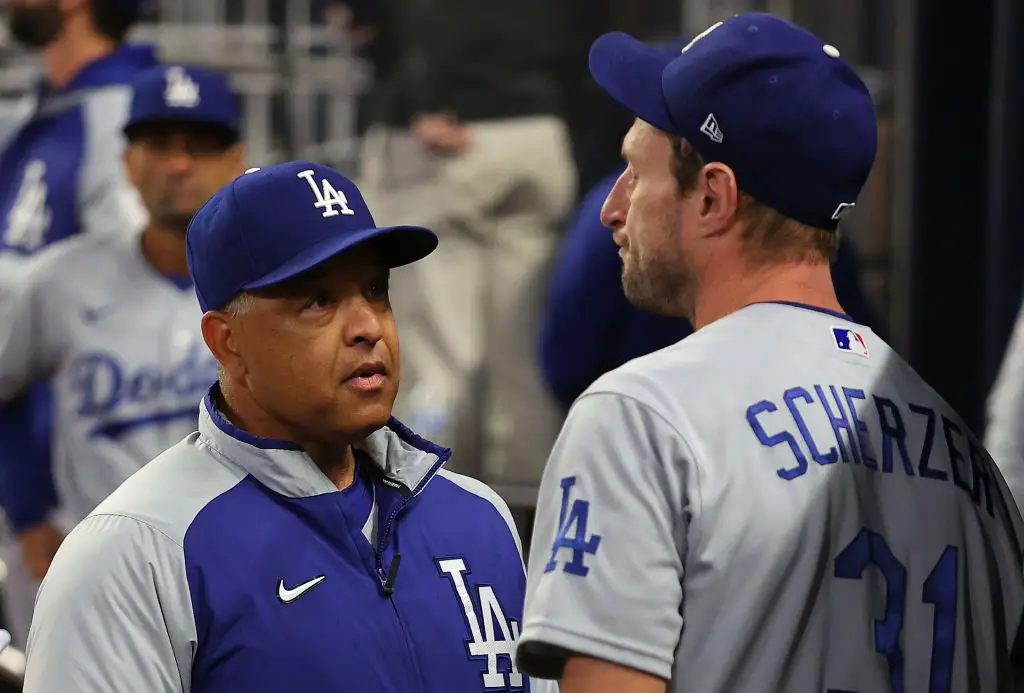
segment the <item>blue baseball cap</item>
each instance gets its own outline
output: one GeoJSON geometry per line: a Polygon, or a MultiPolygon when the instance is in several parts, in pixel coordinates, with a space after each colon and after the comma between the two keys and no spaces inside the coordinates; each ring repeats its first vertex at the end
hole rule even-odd
{"type": "Polygon", "coordinates": [[[850,65],[841,58],[839,51],[793,23],[766,13],[745,13],[712,26],[673,54],[618,32],[603,35],[592,46],[588,62],[594,78],[614,99],[655,128],[685,138],[705,160],[722,162],[734,170],[740,189],[786,216],[817,228],[834,229],[845,212],[853,207],[874,163],[877,146],[876,116],[869,90],[850,65]]]}
{"type": "Polygon", "coordinates": [[[189,270],[202,311],[222,309],[240,292],[268,287],[300,274],[342,252],[359,245],[373,243],[390,268],[412,263],[430,254],[439,242],[434,232],[415,226],[377,226],[356,185],[342,174],[326,166],[308,161],[295,161],[248,171],[217,192],[194,216],[187,229],[186,241],[189,270]]]}
{"type": "Polygon", "coordinates": [[[201,67],[175,64],[146,70],[134,83],[129,115],[124,128],[125,134],[130,137],[133,131],[142,125],[157,122],[187,122],[214,126],[223,129],[234,141],[240,137],[241,119],[240,98],[232,87],[225,72],[201,67]]]}

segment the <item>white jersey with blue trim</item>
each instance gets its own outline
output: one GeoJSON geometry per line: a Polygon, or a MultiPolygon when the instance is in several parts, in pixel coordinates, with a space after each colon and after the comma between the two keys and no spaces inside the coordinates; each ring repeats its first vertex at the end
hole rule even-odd
{"type": "Polygon", "coordinates": [[[53,475],[61,506],[56,519],[65,533],[146,462],[193,431],[198,420],[197,400],[216,378],[216,364],[200,333],[200,310],[191,285],[179,285],[156,272],[143,256],[139,236],[97,235],[79,235],[48,248],[20,263],[18,281],[0,283],[0,402],[16,396],[38,377],[54,379],[53,475]]]}
{"type": "Polygon", "coordinates": [[[958,415],[880,337],[840,315],[791,304],[766,303],[747,306],[668,348],[633,361],[599,379],[574,403],[543,478],[533,539],[524,627],[517,657],[526,674],[558,677],[567,651],[608,660],[671,680],[670,690],[685,693],[996,691],[1010,678],[1010,649],[1024,609],[1023,523],[997,467],[958,415]]]}

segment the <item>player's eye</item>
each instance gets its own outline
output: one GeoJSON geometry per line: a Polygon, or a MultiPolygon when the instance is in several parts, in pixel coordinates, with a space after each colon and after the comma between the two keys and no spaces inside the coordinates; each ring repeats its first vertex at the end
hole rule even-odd
{"type": "Polygon", "coordinates": [[[366,285],[366,294],[369,299],[387,299],[389,292],[389,273],[385,272],[369,280],[366,285]]]}
{"type": "Polygon", "coordinates": [[[311,296],[304,305],[303,309],[323,309],[329,307],[334,304],[335,301],[334,296],[327,292],[320,292],[311,296]]]}

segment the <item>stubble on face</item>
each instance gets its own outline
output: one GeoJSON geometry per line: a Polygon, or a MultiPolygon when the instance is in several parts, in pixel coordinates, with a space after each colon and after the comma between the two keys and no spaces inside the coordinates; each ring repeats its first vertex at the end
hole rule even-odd
{"type": "Polygon", "coordinates": [[[672,195],[659,200],[644,214],[636,215],[627,226],[628,249],[623,253],[622,286],[627,299],[637,308],[668,317],[691,317],[694,273],[691,260],[683,248],[683,235],[681,231],[682,213],[676,196],[672,195]]]}

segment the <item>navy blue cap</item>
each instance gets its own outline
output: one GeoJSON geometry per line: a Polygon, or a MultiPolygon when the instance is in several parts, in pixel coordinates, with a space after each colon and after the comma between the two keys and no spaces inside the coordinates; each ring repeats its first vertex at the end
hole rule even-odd
{"type": "Polygon", "coordinates": [[[745,13],[710,27],[673,55],[619,32],[603,35],[592,45],[589,61],[593,77],[610,95],[640,118],[663,131],[684,137],[705,160],[725,163],[734,170],[740,189],[786,216],[817,228],[834,229],[847,209],[852,208],[872,168],[877,148],[876,116],[868,88],[835,47],[828,45],[801,27],[768,13],[745,13]]]}
{"type": "Polygon", "coordinates": [[[240,98],[232,87],[226,73],[197,66],[183,65],[169,65],[146,70],[134,83],[129,116],[124,128],[126,134],[130,134],[133,129],[142,124],[167,121],[202,123],[221,127],[237,139],[240,135],[241,119],[240,98]]]}
{"type": "Polygon", "coordinates": [[[378,227],[355,184],[340,173],[326,166],[308,161],[293,161],[269,167],[251,170],[217,192],[194,216],[188,227],[186,240],[189,269],[201,308],[205,311],[223,308],[238,293],[270,286],[295,276],[354,246],[370,242],[379,249],[383,261],[393,268],[424,258],[436,248],[438,241],[433,231],[417,226],[378,227]]]}

